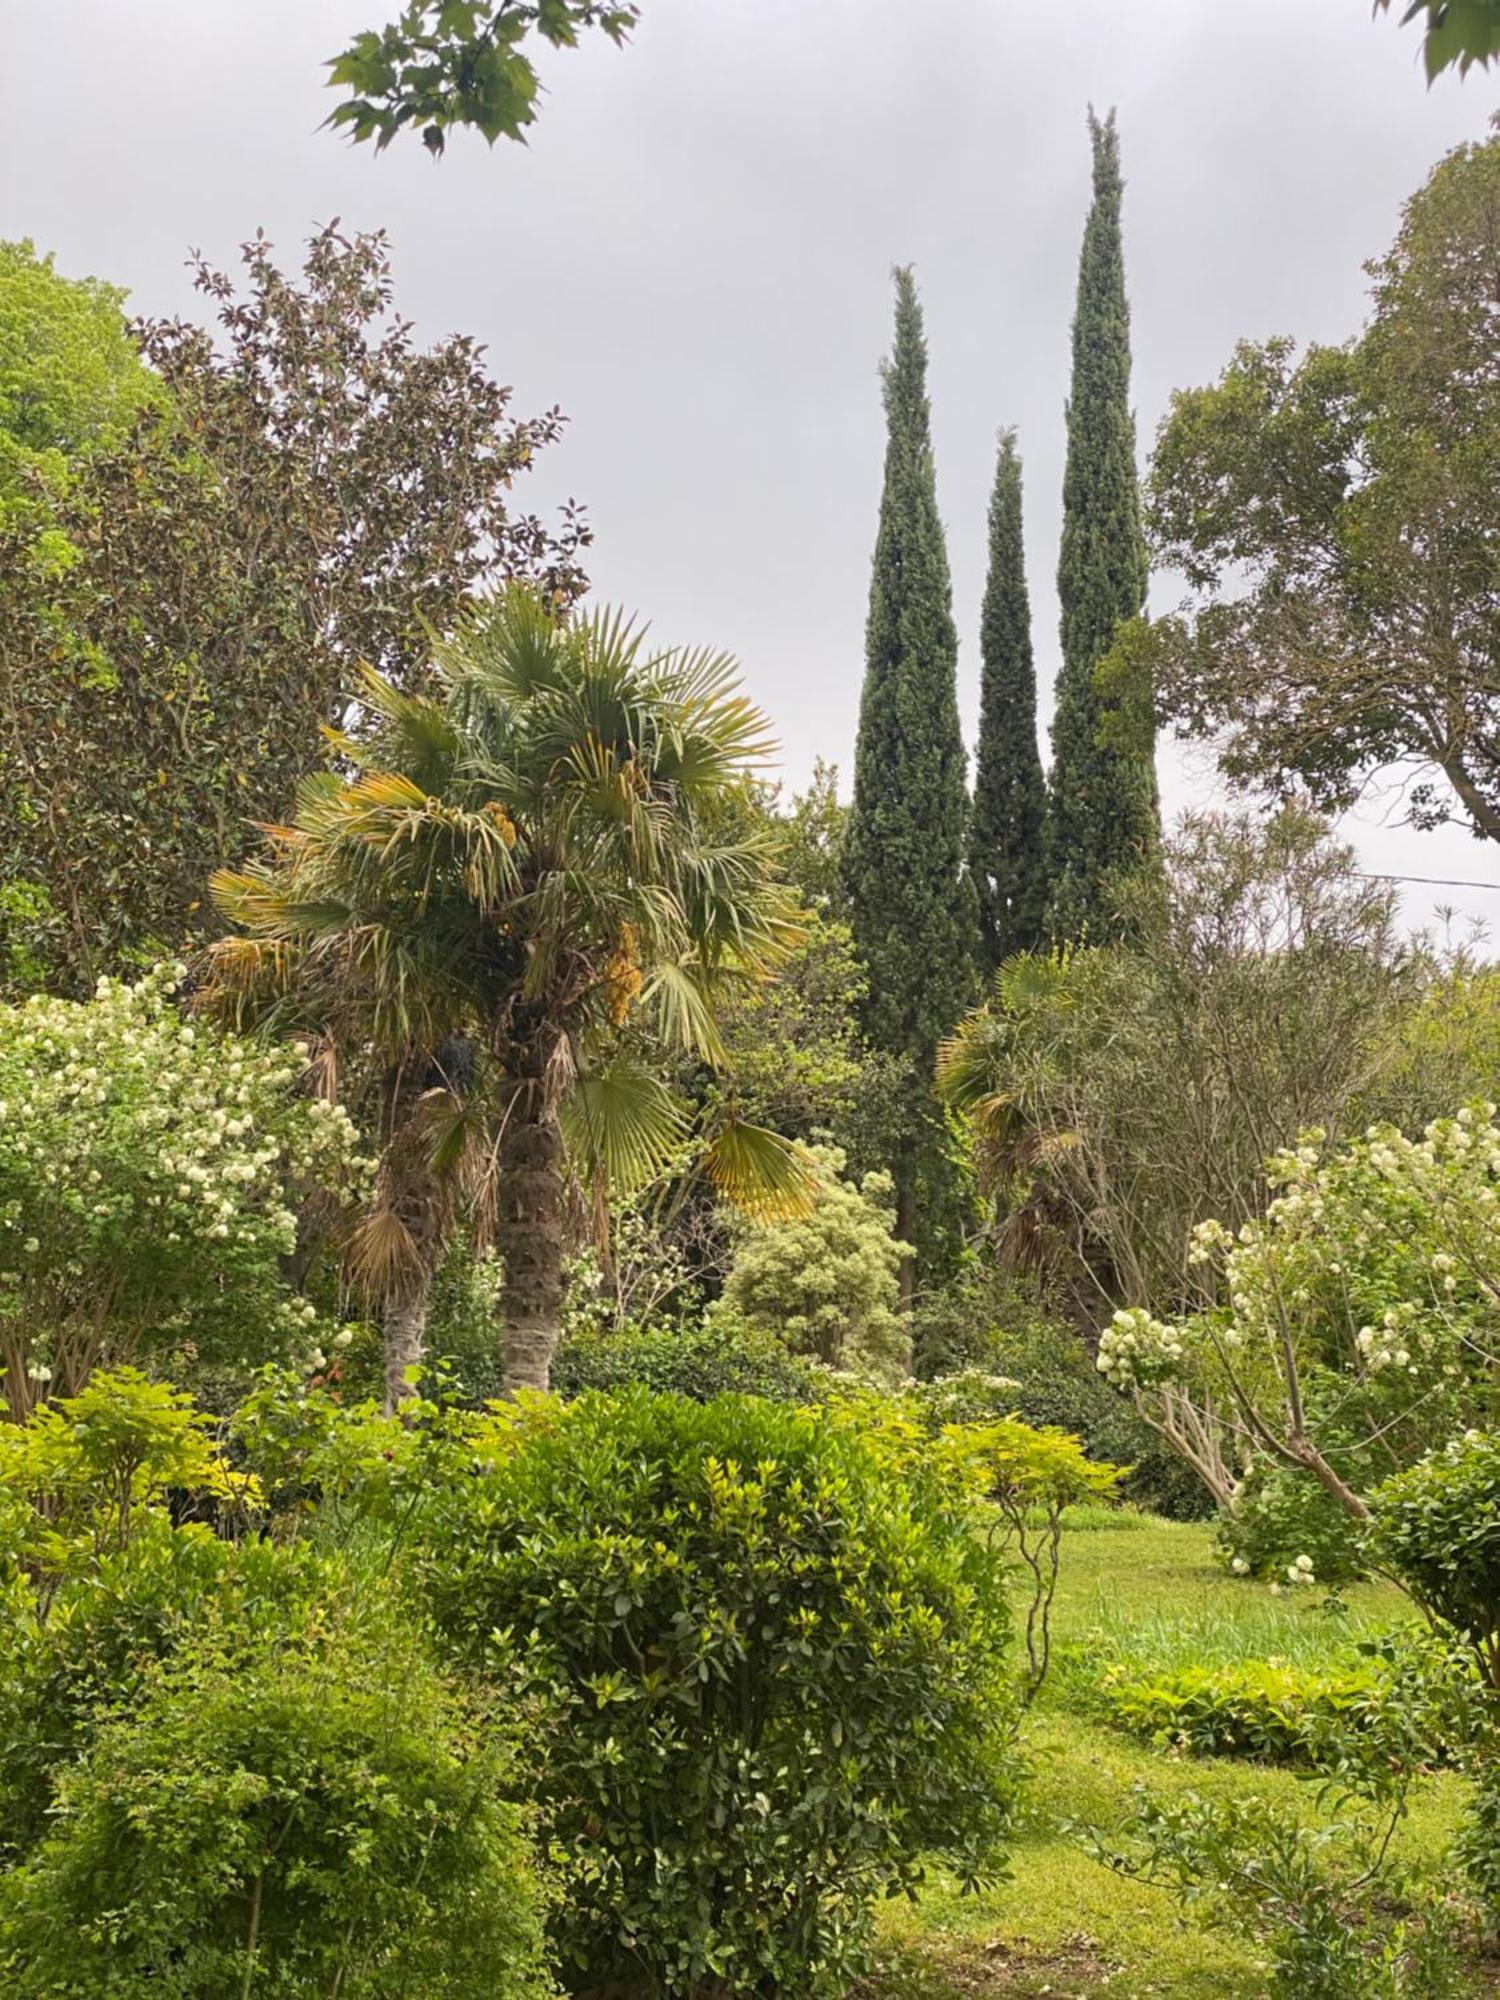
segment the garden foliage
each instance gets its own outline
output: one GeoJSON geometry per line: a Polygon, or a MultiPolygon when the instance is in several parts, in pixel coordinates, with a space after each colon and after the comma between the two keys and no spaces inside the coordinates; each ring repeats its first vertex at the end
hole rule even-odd
{"type": "Polygon", "coordinates": [[[571,1986],[651,1995],[841,1993],[866,1958],[874,1899],[920,1882],[926,1854],[942,1853],[967,1878],[994,1871],[1015,1787],[1000,1563],[970,1531],[973,1482],[959,1455],[932,1450],[913,1427],[835,1408],[801,1412],[742,1397],[705,1405],[637,1390],[520,1407],[495,1419],[475,1440],[475,1474],[444,1492],[425,1526],[424,1587],[453,1660],[508,1686],[537,1721],[536,1798],[565,1873],[554,1928],[571,1986]]]}
{"type": "Polygon", "coordinates": [[[302,1088],[303,1057],[223,1036],[174,1005],[175,972],[160,971],[132,984],[104,980],[88,1003],[35,997],[0,1012],[0,1390],[13,1417],[24,1417],[40,1394],[80,1390],[93,1368],[143,1357],[254,1360],[316,1345],[317,1310],[292,1292],[286,1276],[304,1210],[314,1202],[333,1213],[357,1186],[354,1131],[346,1112],[302,1088]]]}

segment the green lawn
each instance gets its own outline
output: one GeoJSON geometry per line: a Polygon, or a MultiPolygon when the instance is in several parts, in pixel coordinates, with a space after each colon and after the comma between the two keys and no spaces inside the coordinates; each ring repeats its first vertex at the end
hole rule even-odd
{"type": "MultiPolygon", "coordinates": [[[[1192,1788],[1209,1795],[1248,1793],[1287,1798],[1315,1811],[1311,1786],[1291,1773],[1234,1760],[1180,1758],[1090,1721],[1076,1712],[1076,1660],[1066,1661],[1026,1725],[1026,1746],[1033,1772],[1027,1821],[1014,1851],[1012,1878],[984,1896],[961,1898],[953,1881],[935,1874],[918,1905],[892,1904],[883,1919],[883,1972],[862,1990],[862,2000],[949,2000],[978,1995],[1051,1995],[1053,2000],[1173,1996],[1173,2000],[1252,2000],[1264,1990],[1253,1953],[1183,1916],[1165,1892],[1123,1879],[1088,1857],[1062,1830],[1066,1821],[1117,1824],[1131,1787],[1144,1781],[1161,1794],[1192,1788]]],[[[1266,1587],[1236,1582],[1210,1559],[1210,1528],[1122,1516],[1069,1534],[1054,1619],[1055,1642],[1100,1654],[1123,1648],[1163,1662],[1279,1657],[1308,1662],[1410,1615],[1396,1591],[1372,1584],[1350,1592],[1347,1614],[1325,1611],[1316,1591],[1272,1597],[1266,1587]]],[[[1402,1837],[1412,1851],[1438,1852],[1446,1842],[1462,1801],[1458,1779],[1424,1780],[1402,1837]]]]}

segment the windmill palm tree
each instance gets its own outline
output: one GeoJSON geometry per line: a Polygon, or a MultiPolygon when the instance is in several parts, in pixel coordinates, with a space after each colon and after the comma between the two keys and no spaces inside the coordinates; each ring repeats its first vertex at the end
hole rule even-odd
{"type": "Polygon", "coordinates": [[[996,1200],[994,1243],[1003,1267],[1070,1283],[1083,1256],[1073,1224],[1073,1204],[1061,1196],[1077,1157],[1078,1137],[1065,1117],[1047,1116],[1042,1109],[1066,1098],[1067,1036],[1057,1032],[1073,1006],[1069,982],[1077,957],[1068,951],[1050,955],[1023,953],[1004,961],[994,974],[990,999],[967,1015],[939,1047],[935,1080],[940,1099],[969,1122],[976,1142],[976,1162],[981,1189],[996,1200]]]}
{"type": "MultiPolygon", "coordinates": [[[[355,697],[368,726],[331,736],[339,765],[304,782],[290,825],[269,827],[258,864],[214,878],[212,895],[236,931],[211,947],[206,1002],[235,1020],[291,1020],[333,1049],[374,1059],[383,1075],[379,1191],[351,1249],[354,1264],[384,1300],[388,1401],[406,1393],[407,1369],[421,1354],[428,1282],[452,1219],[459,1167],[479,1156],[493,1171],[508,1387],[545,1386],[560,1324],[568,1173],[596,1186],[645,1178],[682,1144],[690,1113],[648,1057],[665,1042],[722,1065],[714,1004],[729,983],[763,977],[798,934],[794,902],[774,877],[774,853],[764,829],[724,834],[747,771],[770,750],[765,720],[739,689],[733,662],[721,654],[656,650],[616,613],[564,620],[519,585],[474,610],[437,656],[431,692],[406,693],[366,670],[355,697]]],[[[811,1179],[794,1147],[732,1115],[732,1095],[701,1143],[702,1168],[729,1198],[767,1213],[802,1211],[811,1198],[811,1179]]]]}

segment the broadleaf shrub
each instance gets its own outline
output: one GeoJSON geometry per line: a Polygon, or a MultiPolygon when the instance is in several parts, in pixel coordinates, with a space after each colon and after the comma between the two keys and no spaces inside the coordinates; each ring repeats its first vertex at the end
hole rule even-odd
{"type": "Polygon", "coordinates": [[[1209,1799],[1190,1793],[1165,1801],[1137,1787],[1121,1844],[1093,1837],[1096,1856],[1119,1873],[1167,1888],[1216,1928],[1254,1943],[1267,1958],[1269,2000],[1459,2000],[1473,1989],[1457,1949],[1466,1914],[1435,1879],[1407,1873],[1389,1854],[1389,1819],[1349,1809],[1328,1823],[1309,1825],[1293,1811],[1261,1797],[1209,1799]]]}
{"type": "Polygon", "coordinates": [[[1500,1432],[1471,1430],[1384,1482],[1375,1495],[1373,1545],[1378,1558],[1391,1568],[1426,1610],[1453,1628],[1476,1652],[1491,1686],[1500,1697],[1500,1432]]]}
{"type": "Polygon", "coordinates": [[[410,1512],[409,1492],[452,1470],[442,1413],[426,1404],[413,1431],[268,1373],[234,1443],[264,1466],[265,1481],[220,1455],[203,1416],[184,1396],[127,1369],[96,1373],[84,1391],[0,1432],[0,1977],[0,1991],[33,1999],[147,1994],[213,2000],[249,1992],[291,2000],[378,2000],[413,1992],[518,2000],[553,1990],[544,1976],[540,1898],[507,1770],[512,1732],[437,1672],[378,1527],[410,1512]],[[304,1492],[330,1494],[314,1537],[229,1536],[279,1502],[278,1528],[294,1519],[304,1492]]]}
{"type": "Polygon", "coordinates": [[[960,1455],[933,1445],[916,1427],[862,1408],[795,1409],[739,1396],[704,1404],[639,1390],[526,1403],[476,1431],[476,1474],[442,1493],[425,1525],[421,1571],[437,1624],[456,1660],[539,1705],[532,1783],[546,1831],[567,1860],[554,1935],[572,1990],[650,1996],[840,1994],[865,1961],[874,1899],[918,1883],[927,1854],[943,1853],[967,1880],[995,1871],[1016,1784],[1001,1559],[972,1533],[973,1476],[960,1455]]]}
{"type": "Polygon", "coordinates": [[[749,1394],[777,1402],[806,1403],[817,1395],[815,1368],[766,1330],[748,1326],[728,1310],[717,1312],[707,1322],[659,1325],[621,1331],[581,1330],[565,1337],[553,1361],[552,1387],[567,1398],[591,1390],[611,1390],[635,1386],[705,1402],[724,1394],[749,1394]]]}
{"type": "Polygon", "coordinates": [[[1380,1670],[1375,1660],[1354,1658],[1328,1668],[1309,1668],[1274,1659],[1145,1671],[1123,1662],[1107,1666],[1098,1679],[1097,1710],[1122,1730],[1195,1754],[1241,1756],[1265,1762],[1307,1763],[1312,1759],[1309,1731],[1313,1720],[1357,1722],[1361,1706],[1380,1686],[1380,1670]]]}
{"type": "Polygon", "coordinates": [[[1454,1633],[1476,1667],[1486,1696],[1481,1713],[1469,1733],[1470,1761],[1476,1785],[1459,1843],[1463,1864],[1485,1905],[1492,1928],[1500,1918],[1500,1434],[1472,1429],[1383,1483],[1374,1496],[1373,1549],[1424,1608],[1454,1633]]]}
{"type": "Polygon", "coordinates": [[[1217,1550],[1236,1574],[1281,1582],[1294,1566],[1321,1585],[1336,1586],[1356,1579],[1368,1567],[1368,1553],[1358,1525],[1327,1490],[1297,1470],[1257,1460],[1245,1473],[1230,1505],[1218,1515],[1215,1539],[1217,1550]]]}
{"type": "Polygon", "coordinates": [[[229,1993],[260,1992],[286,2000],[370,2000],[400,1992],[440,1992],[454,2000],[539,2000],[546,1992],[539,1898],[517,1810],[502,1801],[495,1755],[469,1753],[462,1717],[431,1669],[393,1627],[360,1630],[332,1619],[315,1638],[220,1655],[196,1645],[161,1666],[123,1713],[102,1719],[83,1755],[60,1774],[48,1833],[0,1881],[0,1971],[9,1992],[29,1996],[171,1994],[177,2000],[223,2000],[229,1993]]]}

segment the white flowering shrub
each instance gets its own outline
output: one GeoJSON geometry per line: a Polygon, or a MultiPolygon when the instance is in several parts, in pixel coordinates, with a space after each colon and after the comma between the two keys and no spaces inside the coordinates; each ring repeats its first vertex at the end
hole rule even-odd
{"type": "Polygon", "coordinates": [[[1172,1378],[1180,1370],[1185,1350],[1179,1332],[1140,1307],[1118,1311],[1100,1336],[1097,1368],[1115,1387],[1126,1389],[1158,1383],[1172,1378]]]}
{"type": "Polygon", "coordinates": [[[260,1048],[185,1018],[172,998],[181,969],[172,967],[130,984],[106,979],[86,1004],[38,996],[0,1012],[0,1390],[13,1415],[22,1417],[46,1394],[77,1393],[96,1366],[126,1362],[142,1351],[186,1349],[210,1359],[256,1359],[302,1347],[313,1360],[319,1334],[315,1309],[295,1299],[282,1279],[282,1260],[295,1248],[299,1205],[318,1193],[337,1198],[358,1179],[354,1129],[345,1111],[306,1094],[295,1055],[260,1048]]]}
{"type": "MultiPolygon", "coordinates": [[[[1232,1233],[1211,1221],[1195,1229],[1188,1256],[1219,1297],[1215,1307],[1168,1325],[1143,1311],[1118,1314],[1100,1343],[1099,1370],[1163,1428],[1175,1403],[1216,1424],[1226,1459],[1237,1461],[1241,1485],[1310,1478],[1346,1520],[1364,1518],[1364,1496],[1381,1477],[1493,1411],[1492,1375],[1500,1352],[1500,1130],[1494,1103],[1474,1103],[1411,1139],[1385,1125],[1332,1153],[1318,1132],[1269,1161],[1266,1212],[1232,1233]]],[[[1286,1568],[1299,1552],[1294,1539],[1289,1549],[1237,1548],[1259,1574],[1286,1568]]]]}
{"type": "Polygon", "coordinates": [[[771,1332],[797,1354],[809,1356],[829,1366],[896,1380],[907,1372],[906,1328],[899,1314],[899,1270],[904,1247],[895,1236],[894,1186],[888,1174],[868,1173],[858,1185],[842,1178],[846,1157],[836,1148],[809,1149],[817,1171],[817,1200],[807,1216],[787,1221],[740,1223],[722,1305],[753,1331],[771,1332]]]}

